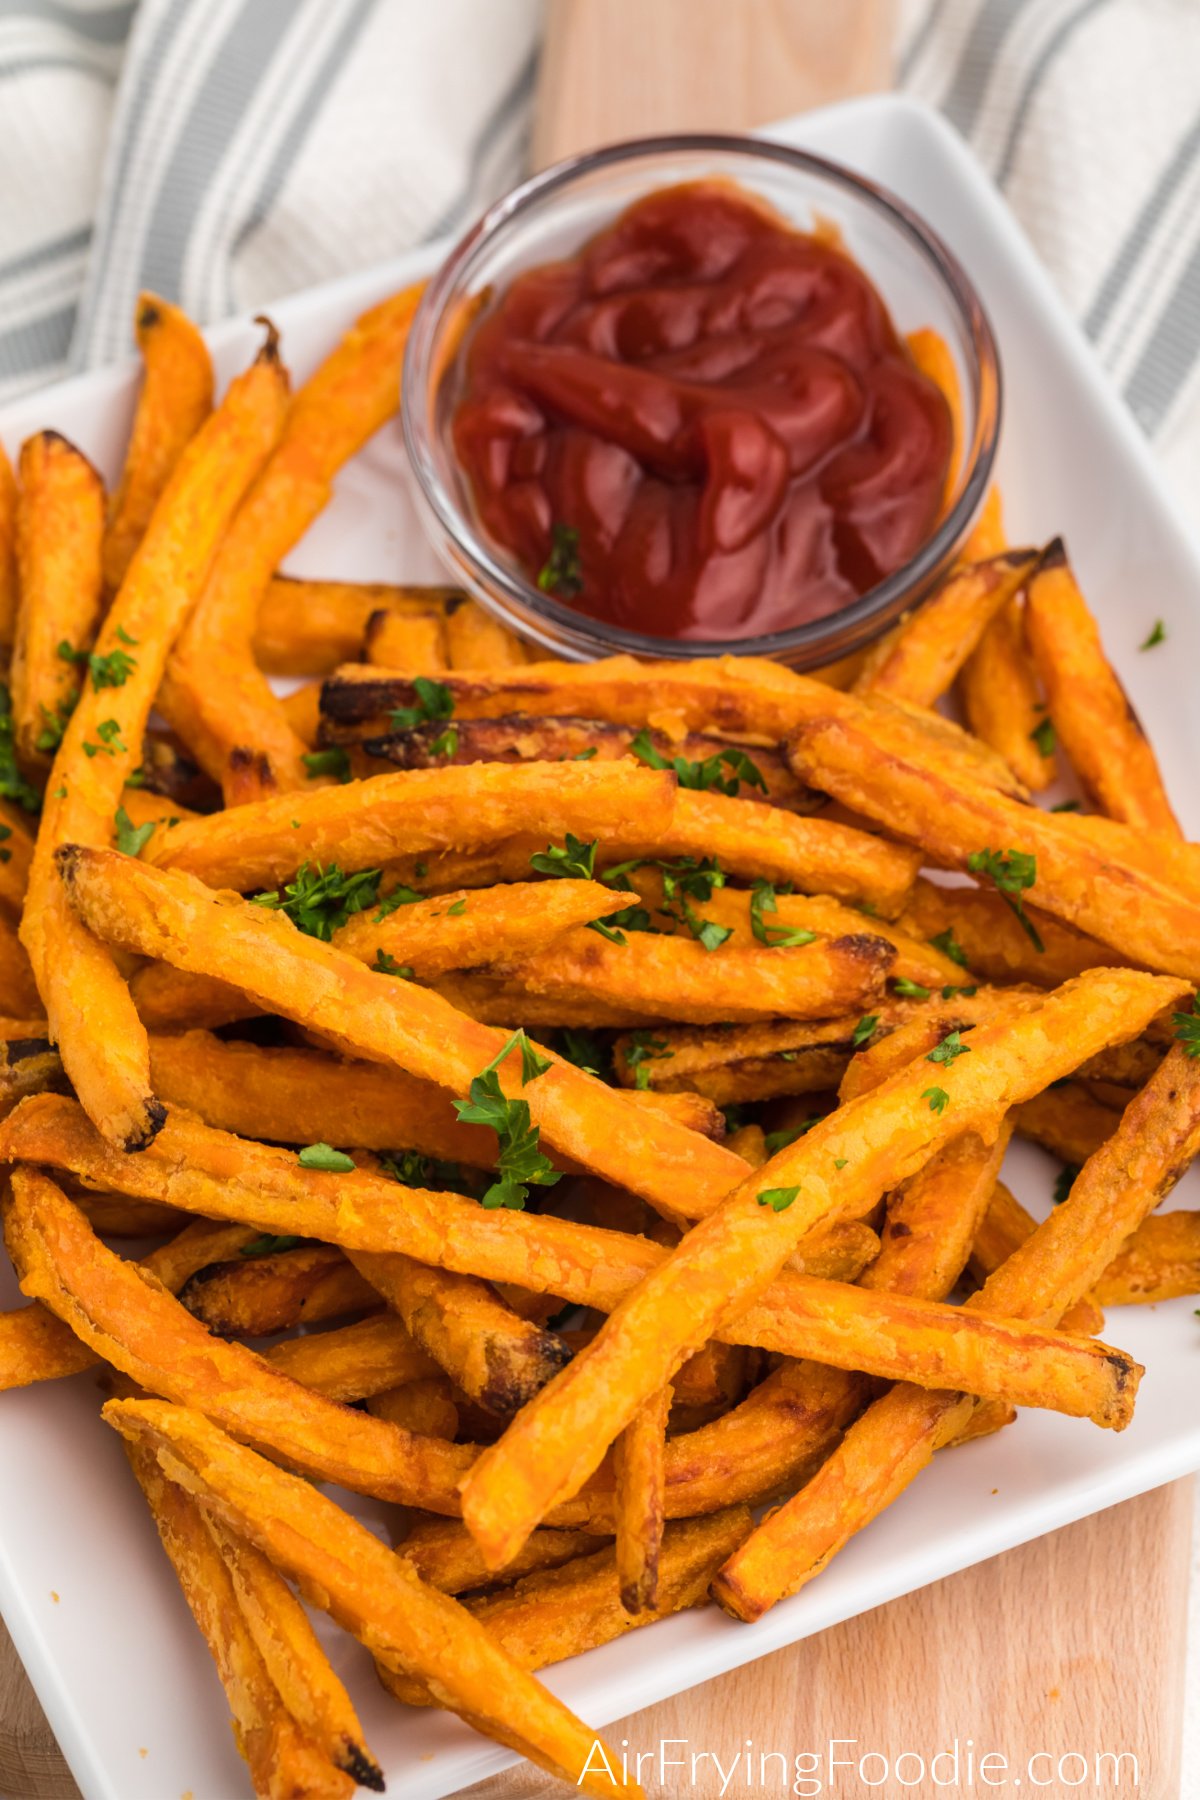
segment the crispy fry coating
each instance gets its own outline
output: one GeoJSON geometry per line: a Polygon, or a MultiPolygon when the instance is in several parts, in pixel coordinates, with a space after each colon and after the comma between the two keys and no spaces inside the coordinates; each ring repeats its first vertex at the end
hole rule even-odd
{"type": "Polygon", "coordinates": [[[186,446],[211,413],[213,398],[213,372],[208,350],[198,329],[178,307],[149,292],[139,295],[133,327],[143,365],[143,378],[121,477],[110,502],[103,547],[104,586],[111,595],[119,589],[157,503],[186,446]]]}
{"type": "MultiPolygon", "coordinates": [[[[1086,1164],[1066,1200],[1015,1250],[966,1304],[973,1310],[1002,1309],[1030,1319],[1053,1320],[1089,1293],[1116,1251],[1176,1181],[1200,1148],[1200,1067],[1177,1047],[1127,1110],[1116,1133],[1086,1164]]],[[[970,1423],[976,1404],[963,1394],[924,1392],[902,1383],[872,1405],[806,1487],[756,1530],[720,1573],[713,1590],[720,1603],[740,1618],[753,1619],[818,1573],[857,1530],[907,1487],[940,1447],[956,1438],[970,1423]]]]}
{"type": "Polygon", "coordinates": [[[1156,758],[1116,674],[1105,656],[1098,629],[1058,540],[1029,584],[1025,613],[1026,638],[1045,692],[1055,731],[1080,779],[1103,813],[1131,825],[1181,838],[1182,834],[1166,794],[1156,758]]]}
{"type": "Polygon", "coordinates": [[[286,1340],[272,1346],[265,1352],[266,1360],[282,1373],[331,1399],[348,1402],[361,1400],[407,1383],[436,1377],[439,1367],[415,1343],[399,1319],[383,1311],[356,1322],[286,1340]]]}
{"type": "Polygon", "coordinates": [[[959,690],[967,723],[974,734],[1004,758],[1016,777],[1033,794],[1050,786],[1057,776],[1057,760],[1045,732],[1047,713],[1035,671],[1025,643],[1024,606],[1019,597],[1010,601],[992,621],[960,673],[959,690]]]}
{"type": "Polygon", "coordinates": [[[65,1068],[84,1105],[113,1141],[133,1146],[150,1140],[161,1121],[161,1108],[150,1090],[146,1040],[127,989],[110,955],[80,923],[66,902],[52,858],[62,840],[108,845],[127,773],[134,767],[167,654],[205,576],[214,551],[247,485],[268,453],[282,422],[287,386],[271,338],[250,370],[233,382],[221,405],[187,447],[175,468],[97,640],[96,655],[133,661],[118,687],[86,685],[67,727],[49,779],[21,932],[65,1068]]]}
{"type": "Polygon", "coordinates": [[[628,897],[590,880],[560,879],[547,882],[530,881],[486,889],[466,890],[406,904],[379,921],[372,908],[355,915],[334,933],[332,941],[340,949],[370,963],[381,949],[412,969],[421,978],[537,952],[572,930],[623,908],[628,897]]]}
{"type": "Polygon", "coordinates": [[[453,1440],[459,1433],[460,1417],[453,1384],[446,1375],[438,1375],[417,1380],[384,1391],[367,1399],[366,1410],[372,1414],[420,1435],[453,1440]]]}
{"type": "MultiPolygon", "coordinates": [[[[483,1210],[455,1195],[399,1189],[361,1171],[335,1178],[302,1168],[286,1154],[224,1138],[188,1120],[172,1118],[152,1154],[122,1157],[105,1146],[72,1103],[47,1096],[25,1103],[0,1130],[0,1147],[7,1156],[67,1166],[93,1185],[135,1186],[140,1192],[171,1196],[208,1214],[253,1219],[262,1230],[280,1232],[306,1226],[312,1235],[389,1255],[397,1251],[440,1266],[607,1310],[616,1309],[651,1276],[661,1276],[673,1253],[650,1240],[543,1216],[483,1210]]],[[[752,1305],[733,1305],[713,1331],[700,1331],[686,1354],[698,1352],[710,1336],[897,1379],[945,1382],[1035,1405],[1045,1404],[1113,1422],[1113,1369],[1127,1365],[1116,1351],[1097,1358],[1071,1339],[1023,1328],[1011,1332],[1002,1319],[969,1319],[959,1310],[869,1292],[807,1274],[793,1264],[772,1280],[752,1305]]],[[[575,1362],[595,1353],[595,1341],[575,1362]]]]}
{"type": "MultiPolygon", "coordinates": [[[[263,1800],[349,1800],[358,1779],[365,1777],[376,1790],[382,1785],[378,1770],[357,1739],[354,1777],[332,1763],[324,1751],[302,1732],[284,1702],[244,1614],[231,1573],[196,1501],[165,1476],[151,1448],[127,1439],[125,1452],[148,1504],[164,1548],[174,1568],[187,1603],[213,1657],[230,1705],[235,1741],[247,1765],[255,1793],[263,1800]]],[[[275,1598],[285,1585],[276,1576],[275,1598]]]]}
{"type": "MultiPolygon", "coordinates": [[[[124,1436],[156,1452],[165,1473],[198,1498],[221,1521],[253,1543],[388,1667],[421,1678],[437,1702],[450,1708],[471,1725],[596,1795],[612,1785],[596,1775],[579,1776],[596,1741],[594,1734],[512,1660],[493,1636],[455,1601],[428,1586],[368,1530],[309,1485],[240,1446],[197,1412],[150,1401],[109,1401],[103,1417],[124,1436]]],[[[642,1789],[630,1784],[629,1793],[637,1800],[642,1789]]]]}
{"type": "MultiPolygon", "coordinates": [[[[979,1223],[968,1266],[971,1275],[980,1285],[1036,1230],[1036,1222],[1002,1181],[997,1181],[983,1218],[979,1223]]],[[[1085,1296],[1065,1311],[1060,1322],[1063,1328],[1086,1335],[1098,1335],[1104,1328],[1104,1313],[1091,1296],[1085,1296]]]]}
{"type": "Polygon", "coordinates": [[[919,875],[899,925],[907,934],[928,940],[949,938],[965,959],[957,979],[967,983],[973,974],[994,982],[1030,982],[1042,987],[1058,985],[1089,968],[1109,966],[1113,960],[1111,948],[1036,908],[1026,908],[1044,948],[1036,951],[1029,935],[1003,897],[995,892],[970,886],[944,886],[919,875]]]}
{"type": "Polygon", "coordinates": [[[17,559],[20,593],[10,676],[16,747],[23,766],[45,775],[88,673],[87,659],[99,624],[102,599],[101,559],[104,525],[104,489],[100,476],[83,454],[57,432],[45,431],[25,441],[19,459],[20,492],[17,510],[17,559]]]}
{"type": "Polygon", "coordinates": [[[196,875],[215,888],[260,889],[289,881],[303,863],[334,864],[349,872],[378,865],[400,855],[457,847],[465,839],[481,844],[524,831],[559,840],[568,832],[584,838],[613,836],[630,816],[646,818],[649,830],[669,830],[675,787],[673,776],[624,764],[534,765],[521,767],[487,766],[398,773],[301,795],[288,794],[192,821],[150,840],[143,855],[147,863],[196,875]]]}
{"type": "MultiPolygon", "coordinates": [[[[722,1561],[751,1528],[751,1514],[738,1505],[704,1519],[673,1524],[664,1533],[660,1565],[660,1597],[655,1606],[631,1613],[618,1596],[618,1550],[602,1549],[568,1563],[528,1574],[496,1593],[465,1601],[468,1609],[524,1669],[536,1670],[612,1641],[629,1630],[703,1602],[709,1582],[722,1561]]],[[[397,1676],[381,1665],[379,1672],[384,1685],[395,1697],[410,1704],[430,1704],[430,1693],[410,1677],[397,1676]]]]}
{"type": "Polygon", "coordinates": [[[881,663],[855,685],[855,692],[881,694],[919,706],[932,707],[949,689],[960,669],[979,643],[989,624],[1010,602],[1038,564],[1037,552],[1004,550],[989,560],[962,565],[951,574],[936,593],[909,617],[894,636],[881,663]]]}
{"type": "Polygon", "coordinates": [[[364,313],[294,398],[278,445],[224,537],[204,588],[172,655],[159,706],[213,777],[221,782],[227,805],[279,791],[302,790],[308,781],[301,745],[253,658],[252,643],[260,602],[280,562],[327,503],[337,471],[396,410],[404,346],[422,288],[415,286],[364,313]]]}
{"type": "Polygon", "coordinates": [[[888,1199],[886,1221],[881,1232],[881,1251],[860,1279],[865,1288],[940,1299],[950,1293],[963,1270],[987,1208],[1012,1131],[1012,1121],[1007,1119],[991,1143],[969,1132],[945,1145],[931,1161],[888,1199]]]}
{"type": "Polygon", "coordinates": [[[1048,1090],[1024,1103],[1017,1111],[1017,1130],[1024,1136],[1041,1145],[1066,1163],[1081,1167],[1115,1131],[1120,1119],[1120,1112],[1098,1102],[1080,1082],[1073,1081],[1048,1090]]]}
{"type": "Polygon", "coordinates": [[[1200,1214],[1194,1211],[1176,1211],[1148,1217],[1104,1270],[1092,1293],[1101,1307],[1149,1303],[1200,1292],[1200,1214]]]}
{"type": "Polygon", "coordinates": [[[261,1336],[378,1307],[379,1295],[334,1247],[323,1245],[308,1245],[274,1255],[255,1256],[228,1263],[214,1261],[190,1279],[179,1292],[179,1298],[193,1316],[217,1334],[261,1336]]]}
{"type": "Polygon", "coordinates": [[[444,1593],[458,1594],[488,1586],[493,1581],[511,1582],[538,1569],[558,1567],[596,1549],[597,1537],[586,1532],[541,1528],[533,1533],[516,1560],[498,1576],[485,1567],[477,1546],[461,1521],[428,1518],[418,1520],[395,1548],[423,1580],[444,1593]]]}
{"type": "Polygon", "coordinates": [[[682,1360],[762,1294],[807,1231],[824,1219],[859,1211],[924,1165],[940,1146],[966,1129],[991,1138],[1010,1105],[1043,1088],[1096,1048],[1136,1035],[1167,997],[1174,984],[1122,970],[1080,978],[1019,1018],[975,1028],[968,1053],[937,1067],[937,1082],[924,1060],[901,1070],[877,1090],[839,1109],[738,1186],[715,1213],[701,1222],[610,1317],[595,1341],[522,1412],[498,1443],[484,1451],[463,1484],[463,1515],[488,1559],[506,1560],[556,1500],[576,1492],[641,1401],[672,1377],[682,1360]],[[929,1089],[949,1096],[939,1110],[929,1108],[929,1089]]]}
{"type": "Polygon", "coordinates": [[[806,779],[814,779],[855,810],[886,823],[888,830],[917,844],[940,865],[966,869],[970,855],[991,851],[997,855],[1016,851],[1034,858],[1035,877],[1025,897],[1036,906],[1108,943],[1124,957],[1164,971],[1200,977],[1200,904],[1147,873],[1100,854],[1068,829],[1064,820],[994,792],[949,781],[932,762],[906,761],[881,750],[862,733],[835,720],[804,726],[788,748],[794,768],[806,779]]]}
{"type": "Polygon", "coordinates": [[[615,1514],[616,1535],[615,1568],[621,1608],[630,1616],[652,1611],[658,1607],[664,1530],[665,1460],[666,1428],[673,1401],[673,1389],[669,1383],[641,1405],[619,1437],[614,1448],[615,1514]]]}

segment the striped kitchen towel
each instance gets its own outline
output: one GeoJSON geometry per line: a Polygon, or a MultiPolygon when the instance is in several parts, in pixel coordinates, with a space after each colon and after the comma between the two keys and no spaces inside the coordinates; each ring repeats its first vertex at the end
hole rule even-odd
{"type": "MultiPolygon", "coordinates": [[[[392,254],[460,224],[523,171],[543,0],[93,0],[0,0],[0,397],[127,352],[134,296],[145,285],[178,299],[201,321],[263,306],[281,294],[392,254]]],[[[943,109],[997,181],[1199,520],[1200,400],[1200,0],[899,0],[897,85],[943,109]]]]}

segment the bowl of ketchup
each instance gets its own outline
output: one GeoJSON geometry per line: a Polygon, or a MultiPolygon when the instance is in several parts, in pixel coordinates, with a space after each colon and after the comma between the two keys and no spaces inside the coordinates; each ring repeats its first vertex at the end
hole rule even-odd
{"type": "Polygon", "coordinates": [[[652,657],[755,654],[813,668],[858,651],[932,590],[959,550],[986,492],[1000,424],[1000,373],[988,319],[966,275],[930,228],[899,201],[841,166],[764,140],[702,135],[632,142],[560,163],[500,200],[454,248],[432,281],[412,326],[401,397],[405,435],[427,526],[456,575],[508,626],[551,652],[579,660],[620,652],[652,657]]]}

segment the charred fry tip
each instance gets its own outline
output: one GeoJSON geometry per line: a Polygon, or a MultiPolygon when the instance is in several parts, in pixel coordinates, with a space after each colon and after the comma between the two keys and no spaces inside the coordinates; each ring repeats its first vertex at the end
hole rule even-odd
{"type": "Polygon", "coordinates": [[[1062,537],[1058,536],[1049,542],[1043,550],[1039,566],[1042,571],[1066,566],[1068,561],[1065,543],[1062,537]]]}
{"type": "Polygon", "coordinates": [[[149,329],[161,323],[163,315],[157,298],[149,295],[141,295],[139,299],[135,320],[135,328],[140,331],[149,329]]]}
{"type": "Polygon", "coordinates": [[[386,1782],[382,1771],[363,1746],[348,1741],[337,1760],[337,1766],[359,1786],[381,1793],[386,1791],[386,1782]]]}
{"type": "Polygon", "coordinates": [[[262,326],[266,332],[266,339],[258,352],[255,360],[264,363],[279,363],[281,360],[279,348],[280,344],[280,334],[270,318],[264,314],[254,315],[254,323],[262,326]]]}
{"type": "Polygon", "coordinates": [[[469,596],[464,593],[448,596],[444,603],[445,613],[449,616],[458,611],[467,601],[469,596]]]}
{"type": "Polygon", "coordinates": [[[126,1153],[132,1154],[146,1150],[153,1142],[167,1121],[167,1108],[154,1094],[147,1095],[143,1103],[145,1123],[141,1129],[131,1134],[123,1140],[121,1147],[126,1153]]]}
{"type": "Polygon", "coordinates": [[[77,844],[65,843],[58,846],[54,852],[54,862],[60,878],[68,888],[72,886],[79,866],[86,855],[86,847],[77,844]]]}

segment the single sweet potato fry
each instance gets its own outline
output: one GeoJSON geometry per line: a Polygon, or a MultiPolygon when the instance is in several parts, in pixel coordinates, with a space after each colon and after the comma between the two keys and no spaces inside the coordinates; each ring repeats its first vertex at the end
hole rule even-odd
{"type": "Polygon", "coordinates": [[[1068,1164],[1081,1167],[1117,1129],[1122,1113],[1098,1102],[1080,1082],[1072,1081],[1047,1090],[1024,1103],[1016,1113],[1017,1132],[1042,1146],[1068,1164]]]}
{"type": "Polygon", "coordinates": [[[859,1280],[866,1289],[940,1299],[951,1293],[967,1261],[996,1183],[1013,1125],[1007,1119],[991,1143],[968,1132],[944,1146],[928,1164],[888,1198],[886,1220],[881,1230],[881,1251],[859,1280]]]}
{"type": "Polygon", "coordinates": [[[1151,875],[1099,853],[1067,828],[1067,821],[992,791],[947,779],[932,761],[905,760],[882,750],[859,730],[832,719],[804,726],[789,745],[789,757],[801,777],[817,782],[853,809],[886,824],[888,830],[914,843],[940,865],[966,870],[973,858],[991,858],[1022,898],[1112,945],[1122,957],[1165,971],[1200,977],[1200,904],[1151,875]],[[1030,862],[1012,865],[1013,852],[1030,862]]]}
{"type": "Polygon", "coordinates": [[[401,365],[408,332],[422,290],[419,285],[390,298],[362,316],[294,397],[278,445],[224,537],[203,590],[172,655],[159,706],[215,780],[220,780],[228,805],[280,791],[304,789],[310,777],[302,759],[304,750],[253,658],[252,644],[260,602],[281,561],[327,503],[337,470],[392,416],[398,403],[401,365]]]}
{"type": "Polygon", "coordinates": [[[519,831],[555,839],[570,831],[583,838],[612,837],[631,819],[644,820],[649,831],[669,830],[675,791],[674,776],[623,764],[484,766],[397,773],[301,795],[287,794],[192,821],[151,839],[142,855],[147,864],[197,875],[214,888],[261,889],[289,881],[303,863],[334,864],[347,872],[373,867],[397,856],[501,839],[519,831]]]}
{"type": "Polygon", "coordinates": [[[421,1579],[442,1592],[455,1595],[490,1586],[493,1582],[510,1583],[536,1570],[556,1567],[597,1549],[597,1537],[586,1532],[541,1528],[531,1535],[516,1561],[498,1575],[485,1567],[477,1547],[462,1522],[431,1518],[418,1520],[396,1547],[397,1553],[407,1561],[421,1579]]]}
{"type": "MultiPolygon", "coordinates": [[[[383,610],[399,618],[437,614],[443,618],[449,605],[463,598],[460,590],[439,586],[394,586],[383,584],[306,579],[275,575],[259,602],[253,637],[253,655],[259,667],[268,675],[321,676],[359,655],[370,618],[383,610]]],[[[440,655],[437,666],[446,660],[440,655]]]]}
{"type": "Polygon", "coordinates": [[[466,595],[457,597],[446,609],[446,635],[450,667],[488,670],[524,666],[529,660],[524,643],[466,595]]]}
{"type": "Polygon", "coordinates": [[[959,691],[966,720],[972,732],[1001,756],[1030,793],[1040,793],[1057,779],[1057,761],[1051,743],[1046,706],[1025,641],[1024,604],[1019,596],[1011,600],[992,621],[959,675],[959,691]]]}
{"type": "Polygon", "coordinates": [[[994,618],[1007,606],[1038,565],[1038,553],[1027,550],[1005,550],[986,561],[959,565],[932,597],[915,610],[894,635],[884,658],[854,687],[857,693],[884,695],[916,706],[931,707],[946,693],[994,618]]]}
{"type": "MultiPolygon", "coordinates": [[[[608,1779],[584,1773],[597,1741],[595,1735],[506,1654],[494,1635],[451,1598],[436,1591],[362,1525],[305,1482],[237,1444],[198,1412],[153,1401],[109,1401],[103,1417],[125,1437],[156,1453],[166,1475],[183,1486],[222,1522],[250,1541],[389,1668],[423,1679],[435,1700],[458,1713],[464,1720],[587,1792],[598,1795],[611,1789],[608,1779]]],[[[642,1789],[629,1783],[631,1800],[640,1800],[642,1789]]]]}
{"type": "Polygon", "coordinates": [[[377,666],[418,666],[433,671],[446,667],[445,622],[441,610],[432,609],[424,613],[411,612],[401,613],[389,608],[382,608],[370,615],[364,635],[361,652],[364,661],[377,666]]]}
{"type": "Polygon", "coordinates": [[[944,886],[919,875],[898,926],[909,935],[951,948],[957,961],[961,957],[958,981],[969,982],[974,974],[993,982],[1021,981],[1045,987],[1058,985],[1089,968],[1109,966],[1113,959],[1111,948],[1036,908],[1026,908],[1043,948],[1036,950],[1027,931],[1002,895],[990,890],[967,886],[944,886]]]}
{"type": "Polygon", "coordinates": [[[454,1385],[447,1376],[438,1374],[385,1390],[366,1399],[366,1410],[373,1415],[418,1434],[452,1440],[459,1434],[460,1412],[454,1385]]]}
{"type": "MultiPolygon", "coordinates": [[[[383,1778],[362,1744],[361,1730],[353,1743],[341,1742],[342,1766],[333,1763],[324,1749],[300,1730],[269,1671],[244,1613],[229,1568],[197,1502],[164,1475],[152,1448],[129,1439],[125,1446],[130,1465],[147,1501],[164,1549],[174,1568],[187,1603],[213,1657],[231,1709],[235,1743],[246,1762],[256,1794],[263,1800],[350,1800],[358,1781],[380,1790],[383,1778]]],[[[277,1575],[274,1597],[289,1590],[277,1575]]]]}
{"type": "Polygon", "coordinates": [[[213,372],[208,349],[197,327],[178,307],[146,291],[138,299],[133,328],[143,363],[143,378],[120,481],[110,501],[103,547],[103,584],[110,595],[119,589],[160,497],[183,452],[211,412],[213,400],[213,372]]]}
{"type": "MultiPolygon", "coordinates": [[[[1002,1181],[997,1181],[987,1208],[977,1230],[968,1265],[970,1274],[980,1286],[1036,1229],[1036,1222],[1002,1181]]],[[[1105,1322],[1103,1311],[1091,1296],[1086,1296],[1065,1311],[1060,1322],[1063,1329],[1094,1336],[1103,1331],[1105,1322]]]]}
{"type": "Polygon", "coordinates": [[[316,1244],[264,1255],[241,1256],[233,1262],[212,1261],[179,1290],[179,1298],[193,1316],[219,1335],[264,1336],[299,1326],[378,1309],[379,1295],[335,1247],[316,1244]]]}
{"type": "Polygon", "coordinates": [[[1148,1217],[1104,1270],[1093,1290],[1095,1300],[1104,1307],[1154,1302],[1200,1292],[1200,1214],[1195,1211],[1175,1211],[1148,1217]]]}
{"type": "Polygon", "coordinates": [[[950,1138],[971,1129],[990,1139],[1010,1106],[1044,1087],[1102,1045],[1135,1037],[1178,985],[1125,970],[1082,976],[1021,1017],[975,1028],[967,1054],[937,1065],[922,1060],[900,1071],[874,1092],[838,1109],[740,1184],[612,1314],[594,1342],[524,1409],[497,1444],[485,1450],[463,1483],[463,1515],[487,1558],[498,1564],[509,1557],[554,1502],[577,1491],[640,1403],[673,1375],[685,1357],[760,1297],[808,1230],[823,1220],[862,1210],[916,1171],[950,1138]]]}
{"type": "MultiPolygon", "coordinates": [[[[1114,1254],[1176,1181],[1200,1148],[1200,1066],[1177,1047],[1126,1111],[1115,1134],[1089,1159],[1066,1200],[1003,1262],[966,1306],[972,1310],[1002,1309],[1032,1319],[1054,1320],[1090,1293],[1114,1254]]],[[[719,1602],[737,1617],[752,1620],[821,1571],[849,1538],[910,1484],[939,1448],[963,1434],[976,1412],[976,1403],[961,1393],[934,1394],[903,1383],[875,1402],[849,1430],[842,1443],[805,1488],[757,1529],[720,1573],[713,1591],[719,1602]]]]}
{"type": "Polygon", "coordinates": [[[416,1345],[398,1317],[382,1311],[358,1322],[281,1341],[265,1351],[265,1358],[277,1371],[333,1400],[349,1402],[362,1400],[409,1382],[431,1379],[439,1373],[437,1365],[416,1345]]]}
{"type": "Polygon", "coordinates": [[[100,619],[102,599],[101,559],[104,527],[104,489],[100,476],[83,454],[57,432],[43,431],[25,441],[19,459],[20,492],[17,510],[17,558],[20,592],[10,678],[17,753],[24,768],[46,774],[82,687],[89,683],[88,659],[100,619]]]}
{"type": "Polygon", "coordinates": [[[665,1454],[667,1424],[674,1398],[670,1383],[641,1405],[614,1445],[615,1521],[616,1528],[615,1567],[620,1603],[626,1614],[634,1615],[655,1610],[659,1604],[660,1566],[664,1532],[665,1454]]]}
{"type": "Polygon", "coordinates": [[[1084,600],[1060,539],[1053,545],[1029,585],[1025,609],[1026,640],[1045,690],[1053,728],[1081,781],[1102,812],[1129,825],[1178,837],[1183,835],[1168,800],[1154,752],[1103,649],[1097,624],[1084,600]]]}
{"type": "Polygon", "coordinates": [[[404,905],[380,920],[374,907],[354,915],[332,935],[336,947],[369,963],[378,959],[381,950],[422,978],[538,952],[572,930],[623,908],[628,897],[592,880],[560,879],[547,882],[532,881],[453,893],[404,905]]]}
{"type": "Polygon", "coordinates": [[[281,426],[288,391],[272,335],[253,366],[232,383],[217,411],[197,433],[179,459],[97,640],[95,655],[124,677],[116,687],[87,682],[65,732],[49,778],[21,932],[68,1077],[85,1106],[112,1140],[132,1146],[149,1141],[161,1121],[161,1108],[150,1090],[146,1039],[126,986],[108,951],[80,923],[65,900],[52,857],[63,840],[108,846],[126,777],[135,765],[167,655],[204,578],[213,554],[245,489],[269,452],[281,426]]]}
{"type": "MultiPolygon", "coordinates": [[[[617,1638],[630,1630],[704,1602],[709,1584],[721,1562],[751,1530],[752,1518],[746,1507],[734,1506],[702,1520],[692,1520],[669,1526],[663,1535],[660,1564],[660,1597],[654,1606],[631,1613],[619,1596],[619,1550],[601,1549],[559,1566],[541,1569],[492,1594],[466,1600],[465,1606],[524,1669],[535,1670],[562,1661],[617,1638]]],[[[380,1666],[379,1674],[387,1691],[408,1704],[431,1704],[431,1696],[420,1682],[380,1666]]]]}

